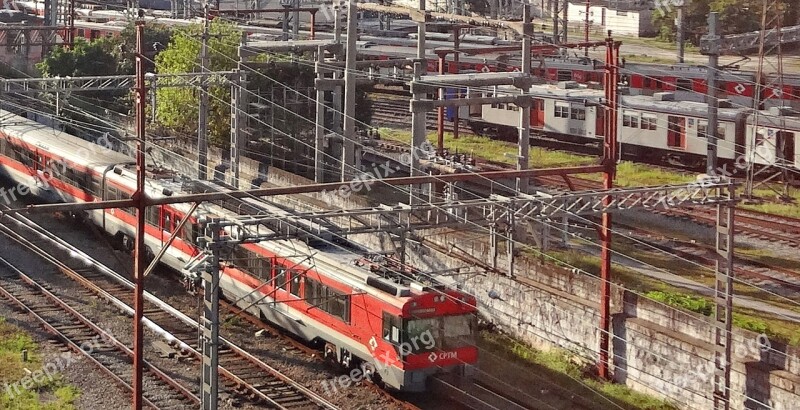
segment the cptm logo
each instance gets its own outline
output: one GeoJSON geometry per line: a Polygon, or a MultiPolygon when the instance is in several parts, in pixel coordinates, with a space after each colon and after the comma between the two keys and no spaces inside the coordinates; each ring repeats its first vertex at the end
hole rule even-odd
{"type": "Polygon", "coordinates": [[[437,354],[436,352],[432,352],[429,356],[429,360],[430,362],[434,362],[438,360],[451,359],[456,359],[457,357],[457,352],[440,352],[437,354]]]}

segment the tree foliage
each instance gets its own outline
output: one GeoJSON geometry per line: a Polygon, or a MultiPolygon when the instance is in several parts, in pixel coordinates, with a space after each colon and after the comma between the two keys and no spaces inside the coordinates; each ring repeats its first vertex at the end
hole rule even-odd
{"type": "MultiPolygon", "coordinates": [[[[155,66],[154,61],[159,52],[164,50],[170,43],[172,36],[174,30],[170,27],[162,24],[154,23],[149,23],[143,33],[143,45],[144,53],[147,58],[144,61],[144,67],[146,72],[155,72],[155,66]]],[[[136,38],[135,25],[132,21],[121,33],[118,42],[120,49],[125,51],[126,57],[119,60],[119,64],[118,71],[123,74],[135,74],[135,61],[132,54],[136,48],[136,38]]]]}
{"type": "Polygon", "coordinates": [[[119,57],[114,40],[104,38],[89,42],[79,37],[72,48],[56,47],[36,66],[45,77],[54,77],[59,76],[63,77],[112,75],[117,74],[117,61],[119,57]]]}
{"type": "MultiPolygon", "coordinates": [[[[199,91],[191,88],[159,87],[157,93],[156,119],[163,125],[183,133],[196,134],[199,111],[199,91]]],[[[196,24],[177,29],[173,34],[168,47],[156,56],[156,70],[160,73],[183,73],[200,71],[200,60],[202,25],[196,24]]],[[[235,25],[218,20],[213,20],[210,25],[210,37],[208,41],[209,70],[214,71],[232,70],[237,64],[237,50],[242,34],[235,25]]],[[[224,85],[218,87],[209,87],[209,140],[212,144],[224,146],[230,138],[230,87],[224,85]]]]}
{"type": "MultiPolygon", "coordinates": [[[[763,0],[691,0],[686,2],[684,13],[684,23],[686,28],[687,40],[695,45],[699,44],[700,38],[707,33],[707,14],[712,11],[720,13],[720,24],[723,34],[736,34],[760,30],[761,26],[763,10],[763,0]]],[[[667,41],[675,41],[677,29],[675,23],[677,13],[675,7],[669,7],[664,10],[656,10],[653,14],[653,21],[661,39],[667,41]]],[[[800,13],[800,2],[794,1],[788,1],[783,3],[782,13],[784,26],[799,24],[798,17],[800,13]]],[[[775,24],[771,18],[767,22],[775,24]]]]}

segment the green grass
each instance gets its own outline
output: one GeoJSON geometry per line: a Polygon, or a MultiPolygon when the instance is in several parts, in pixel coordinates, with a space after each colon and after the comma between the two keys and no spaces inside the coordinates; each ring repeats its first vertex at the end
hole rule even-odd
{"type": "MultiPolygon", "coordinates": [[[[621,408],[627,410],[669,410],[677,408],[664,401],[632,390],[626,386],[602,381],[594,377],[584,368],[580,366],[572,359],[575,355],[565,350],[555,349],[544,351],[536,350],[505,335],[491,332],[481,332],[479,342],[480,347],[502,357],[510,360],[529,370],[531,373],[539,375],[546,381],[536,386],[538,388],[546,388],[550,382],[567,390],[561,396],[572,395],[577,396],[595,405],[590,408],[602,409],[611,408],[621,408]]],[[[558,394],[555,388],[549,395],[558,394]]]]}
{"type": "MultiPolygon", "coordinates": [[[[800,218],[800,190],[794,189],[789,189],[789,196],[791,199],[788,203],[778,199],[774,191],[767,189],[757,189],[753,192],[755,197],[763,199],[764,203],[759,203],[751,204],[746,202],[742,202],[738,205],[742,208],[769,213],[771,214],[780,215],[796,218],[800,218]]],[[[740,195],[743,194],[743,189],[740,189],[740,195]]]]}
{"type": "MultiPolygon", "coordinates": [[[[487,160],[511,165],[516,164],[517,144],[508,142],[495,140],[485,137],[471,135],[461,136],[455,140],[451,132],[445,132],[445,146],[451,152],[466,153],[487,160]]],[[[598,162],[596,157],[577,155],[559,151],[546,150],[539,147],[531,147],[529,165],[534,168],[564,167],[594,164],[598,162]]],[[[380,136],[385,139],[410,144],[411,136],[410,131],[387,128],[379,128],[380,136]]],[[[434,131],[427,135],[429,142],[435,145],[437,141],[437,135],[434,131]]]]}
{"type": "MultiPolygon", "coordinates": [[[[770,339],[784,342],[793,345],[800,345],[800,333],[797,325],[787,321],[764,319],[762,312],[755,312],[744,309],[736,308],[737,312],[733,312],[733,325],[740,328],[767,335],[770,339]]],[[[645,294],[649,298],[659,301],[667,305],[708,316],[714,315],[715,307],[710,298],[695,296],[673,291],[652,291],[645,294]]]]}
{"type": "Polygon", "coordinates": [[[645,54],[622,54],[622,58],[623,57],[629,62],[649,63],[654,64],[671,64],[675,63],[675,58],[669,58],[656,56],[652,56],[645,54]]]}
{"type": "Polygon", "coordinates": [[[39,353],[38,348],[30,336],[22,332],[14,326],[7,323],[0,317],[0,389],[0,409],[17,410],[75,410],[74,404],[79,395],[78,389],[64,383],[61,377],[57,375],[53,378],[41,378],[41,382],[28,389],[18,388],[19,394],[8,391],[5,386],[20,382],[28,374],[25,369],[35,372],[42,368],[42,359],[39,353]],[[28,350],[28,361],[23,363],[21,355],[22,350],[28,350]]]}

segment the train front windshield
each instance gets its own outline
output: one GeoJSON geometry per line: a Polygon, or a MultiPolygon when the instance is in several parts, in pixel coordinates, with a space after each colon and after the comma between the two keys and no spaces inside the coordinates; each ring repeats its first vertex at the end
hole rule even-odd
{"type": "Polygon", "coordinates": [[[475,332],[477,324],[477,316],[472,314],[443,316],[436,317],[404,320],[404,341],[411,350],[411,354],[434,350],[451,350],[465,346],[475,345],[475,332]]]}

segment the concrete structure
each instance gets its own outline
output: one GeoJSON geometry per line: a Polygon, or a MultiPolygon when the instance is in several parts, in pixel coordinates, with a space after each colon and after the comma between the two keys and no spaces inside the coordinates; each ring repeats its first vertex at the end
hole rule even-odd
{"type": "MultiPolygon", "coordinates": [[[[652,22],[653,12],[653,6],[650,2],[630,1],[620,1],[594,2],[589,11],[590,29],[595,32],[605,33],[609,29],[616,35],[620,35],[640,37],[646,37],[656,35],[656,29],[652,22]]],[[[586,2],[570,2],[568,9],[568,19],[570,27],[583,28],[586,17],[586,2]]]]}

